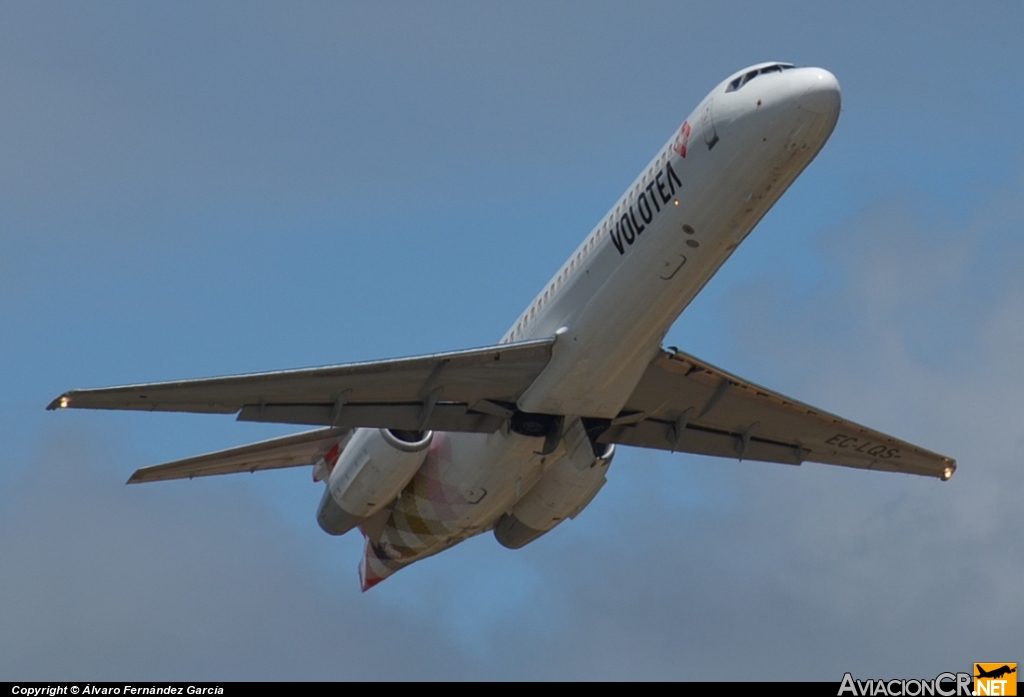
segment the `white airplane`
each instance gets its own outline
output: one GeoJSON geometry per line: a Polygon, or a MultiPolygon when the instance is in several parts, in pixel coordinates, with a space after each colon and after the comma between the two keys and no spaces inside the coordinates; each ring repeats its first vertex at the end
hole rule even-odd
{"type": "Polygon", "coordinates": [[[581,512],[601,489],[618,445],[799,465],[805,461],[950,479],[955,461],[760,387],[678,350],[659,348],[673,322],[820,150],[834,129],[840,110],[840,86],[828,70],[765,62],[730,76],[707,95],[496,345],[435,355],[267,373],[73,391],[58,397],[48,408],[124,409],[236,414],[237,420],[318,425],[325,428],[138,470],[129,483],[312,465],[314,481],[327,485],[316,518],[324,531],[339,536],[358,527],[366,540],[359,574],[364,591],[407,565],[444,550],[469,537],[491,530],[504,547],[520,548],[581,512]]]}

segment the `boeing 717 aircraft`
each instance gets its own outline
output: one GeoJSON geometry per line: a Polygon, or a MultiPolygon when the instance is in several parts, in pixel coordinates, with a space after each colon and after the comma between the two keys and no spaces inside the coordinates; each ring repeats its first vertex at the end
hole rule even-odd
{"type": "Polygon", "coordinates": [[[955,461],[756,385],[679,350],[660,347],[674,321],[821,149],[836,125],[841,104],[838,81],[826,70],[773,62],[752,66],[723,80],[690,114],[496,345],[442,354],[267,373],[71,391],[55,399],[48,408],[120,409],[235,414],[238,420],[320,426],[316,430],[137,470],[128,482],[135,483],[311,465],[313,481],[325,484],[316,520],[327,533],[340,536],[358,528],[366,541],[359,574],[364,591],[404,567],[488,530],[505,548],[521,548],[583,510],[603,487],[618,445],[795,465],[812,462],[949,479],[956,469],[955,461]]]}

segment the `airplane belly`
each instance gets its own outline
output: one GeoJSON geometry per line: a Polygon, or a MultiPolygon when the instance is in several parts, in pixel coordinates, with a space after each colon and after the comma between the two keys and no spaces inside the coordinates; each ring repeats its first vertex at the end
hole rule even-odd
{"type": "MultiPolygon", "coordinates": [[[[725,259],[723,239],[732,239],[732,219],[743,198],[736,194],[733,201],[721,201],[722,193],[709,185],[702,193],[707,200],[680,206],[643,234],[647,237],[629,255],[614,260],[617,265],[556,342],[551,363],[519,400],[519,407],[527,412],[573,414],[607,418],[615,418],[659,347],[669,327],[725,259]]],[[[604,254],[619,257],[615,248],[609,247],[604,254]]]]}
{"type": "MultiPolygon", "coordinates": [[[[670,163],[681,175],[683,184],[673,204],[627,246],[605,245],[594,266],[606,266],[605,280],[560,332],[550,364],[518,400],[518,407],[527,412],[583,415],[592,417],[616,418],[672,324],[776,201],[816,155],[835,122],[827,119],[787,120],[784,114],[772,117],[765,130],[745,131],[727,123],[717,128],[713,147],[691,149],[688,159],[670,163]]],[[[558,326],[558,321],[548,321],[549,336],[558,326]]]]}

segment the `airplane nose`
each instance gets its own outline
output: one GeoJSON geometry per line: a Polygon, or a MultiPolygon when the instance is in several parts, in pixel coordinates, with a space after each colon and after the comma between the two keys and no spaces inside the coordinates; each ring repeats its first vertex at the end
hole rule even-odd
{"type": "Polygon", "coordinates": [[[823,69],[815,69],[805,78],[808,84],[797,100],[799,107],[815,114],[832,114],[839,111],[841,100],[841,95],[838,81],[832,73],[823,69]]]}

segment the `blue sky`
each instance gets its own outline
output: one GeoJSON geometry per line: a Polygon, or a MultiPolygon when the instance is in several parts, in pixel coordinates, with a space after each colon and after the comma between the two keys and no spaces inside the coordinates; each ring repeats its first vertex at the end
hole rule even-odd
{"type": "Polygon", "coordinates": [[[981,661],[1024,658],[1021,534],[1024,356],[1024,145],[1019,33],[1024,14],[1016,4],[587,3],[489,4],[205,3],[0,4],[0,560],[0,676],[8,679],[659,678],[757,678],[926,677],[981,661]],[[961,468],[951,483],[809,465],[793,468],[621,450],[607,486],[583,515],[520,552],[508,552],[486,535],[405,570],[364,596],[357,591],[359,540],[324,536],[313,520],[319,493],[304,470],[124,488],[134,468],[289,432],[287,428],[233,422],[229,417],[43,411],[65,389],[356,361],[494,343],[705,93],[731,72],[765,59],[828,67],[843,85],[843,114],[825,149],[676,324],[666,341],[764,385],[957,458],[961,468]]]}

